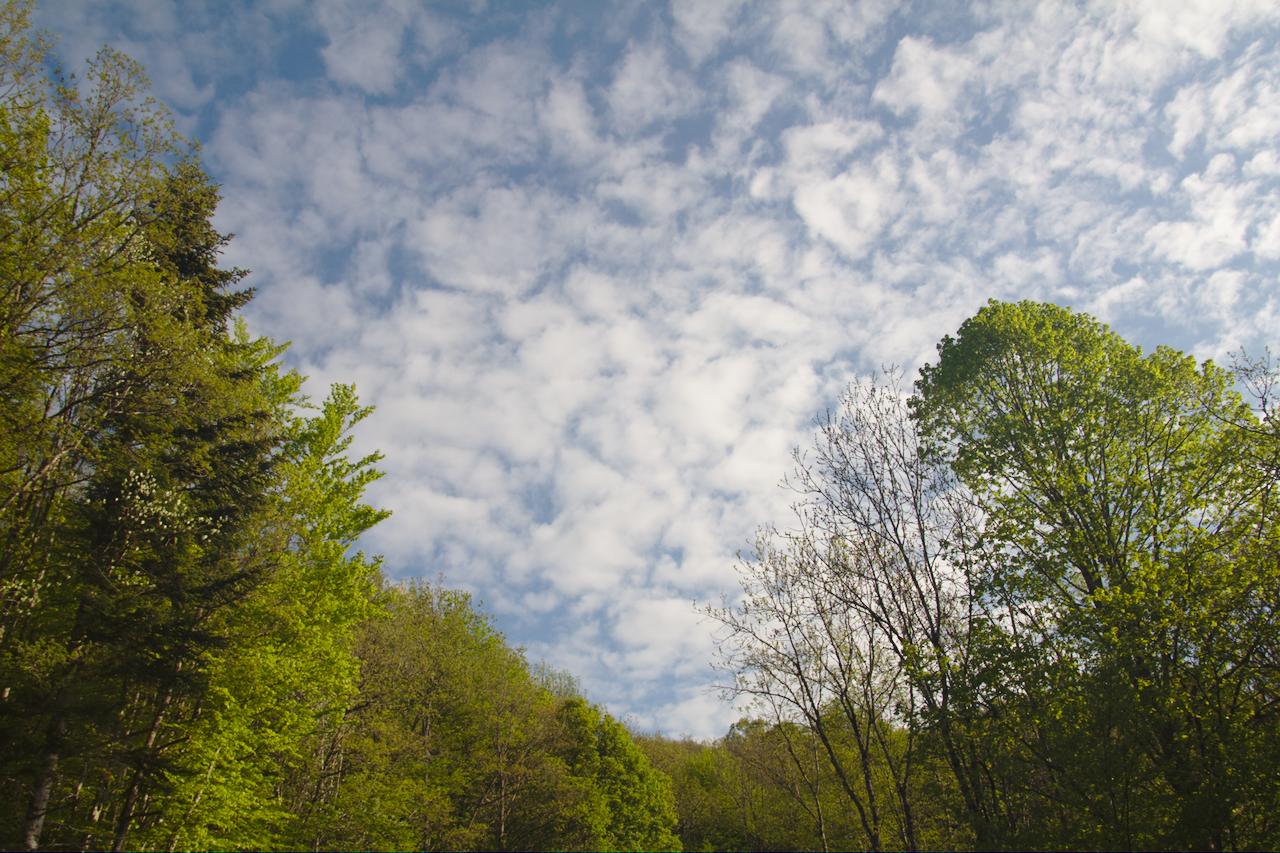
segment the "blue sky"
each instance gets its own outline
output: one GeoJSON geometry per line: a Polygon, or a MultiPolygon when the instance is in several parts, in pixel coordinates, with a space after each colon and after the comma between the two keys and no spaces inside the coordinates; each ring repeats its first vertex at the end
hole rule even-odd
{"type": "Polygon", "coordinates": [[[1280,322],[1280,14],[1270,1],[921,4],[698,0],[686,3],[208,2],[46,0],[36,12],[70,70],[106,43],[141,60],[184,131],[202,140],[205,165],[225,189],[217,225],[237,235],[226,261],[253,269],[252,328],[293,344],[289,357],[318,397],[330,381],[352,381],[376,410],[358,440],[388,457],[373,498],[396,513],[366,540],[394,577],[423,576],[473,591],[511,640],[581,678],[590,697],[643,727],[711,738],[740,713],[714,691],[712,630],[692,606],[735,594],[734,558],[762,523],[786,524],[791,496],[777,486],[815,417],[850,380],[893,362],[912,372],[987,298],[1048,300],[1091,312],[1148,349],[1164,342],[1212,359],[1275,342],[1280,322]]]}

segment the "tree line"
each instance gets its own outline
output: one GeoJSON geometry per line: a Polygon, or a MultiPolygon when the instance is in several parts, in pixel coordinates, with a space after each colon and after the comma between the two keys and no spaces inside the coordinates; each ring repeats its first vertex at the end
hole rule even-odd
{"type": "Polygon", "coordinates": [[[29,4],[8,1],[0,12],[0,642],[0,843],[5,849],[676,849],[671,791],[620,723],[583,699],[571,678],[531,666],[461,594],[427,585],[392,585],[355,543],[387,513],[363,502],[380,456],[352,457],[351,432],[368,413],[349,386],[335,385],[322,403],[301,395],[301,377],[281,366],[282,347],[248,332],[235,313],[253,297],[241,271],[218,266],[227,239],[210,224],[219,195],[132,60],[107,48],[79,79],[53,80],[44,72],[48,44],[29,27],[29,4]]]}

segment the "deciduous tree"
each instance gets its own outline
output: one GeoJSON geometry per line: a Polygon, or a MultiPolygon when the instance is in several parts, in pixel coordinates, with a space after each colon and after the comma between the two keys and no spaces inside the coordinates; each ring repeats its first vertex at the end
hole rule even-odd
{"type": "MultiPolygon", "coordinates": [[[[1245,815],[1276,811],[1274,776],[1259,774],[1256,762],[1274,749],[1275,618],[1278,584],[1272,478],[1260,474],[1247,452],[1264,431],[1236,392],[1229,372],[1163,346],[1146,355],[1091,317],[1048,304],[992,302],[939,345],[939,362],[922,370],[913,409],[936,455],[952,465],[988,515],[987,534],[998,544],[986,593],[1009,602],[1006,648],[1019,649],[1015,636],[1033,637],[1052,659],[1052,688],[1028,708],[1025,759],[1080,817],[1063,842],[1209,847],[1266,846],[1275,840],[1245,815]]],[[[1025,657],[1016,653],[1007,662],[1013,679],[1025,657]]]]}

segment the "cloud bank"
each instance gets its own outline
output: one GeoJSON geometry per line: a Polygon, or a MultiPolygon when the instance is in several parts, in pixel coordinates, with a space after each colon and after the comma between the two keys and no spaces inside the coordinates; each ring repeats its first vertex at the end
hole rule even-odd
{"type": "Polygon", "coordinates": [[[1092,312],[1144,347],[1167,342],[1209,358],[1271,342],[1280,323],[1280,15],[1267,2],[981,3],[966,9],[874,3],[725,2],[430,6],[415,2],[107,3],[82,16],[65,0],[41,6],[40,24],[59,33],[68,67],[108,42],[143,60],[183,127],[203,138],[205,164],[224,187],[218,227],[238,234],[227,261],[252,268],[259,294],[248,314],[255,330],[294,342],[290,357],[319,396],[329,381],[353,381],[377,411],[359,441],[388,455],[374,498],[396,514],[368,539],[393,576],[438,577],[474,592],[529,654],[579,674],[590,696],[644,728],[716,737],[739,713],[714,692],[713,637],[691,604],[735,593],[734,556],[761,523],[787,520],[789,496],[776,486],[812,420],[854,376],[893,362],[913,371],[941,338],[989,298],[1049,300],[1092,312]]]}

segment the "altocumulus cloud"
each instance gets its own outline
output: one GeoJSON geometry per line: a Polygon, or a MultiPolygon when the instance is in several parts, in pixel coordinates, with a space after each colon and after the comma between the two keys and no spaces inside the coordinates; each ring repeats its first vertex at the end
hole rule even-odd
{"type": "Polygon", "coordinates": [[[788,494],[775,487],[811,420],[852,377],[889,362],[915,369],[938,339],[989,298],[1050,300],[1093,312],[1145,346],[1168,341],[1208,358],[1267,343],[1280,324],[1276,278],[1280,257],[1280,16],[1271,2],[1152,2],[1005,4],[754,2],[488,4],[396,2],[44,2],[40,23],[60,34],[68,68],[106,42],[142,59],[184,128],[205,141],[204,158],[226,193],[218,226],[239,235],[228,260],[254,269],[253,327],[294,344],[290,357],[320,395],[327,381],[352,381],[378,410],[360,440],[387,453],[388,474],[374,497],[396,513],[369,540],[395,576],[438,576],[477,593],[515,643],[581,676],[591,696],[644,726],[715,737],[738,713],[711,690],[712,638],[691,603],[734,594],[733,557],[760,523],[787,518],[788,494]]]}

